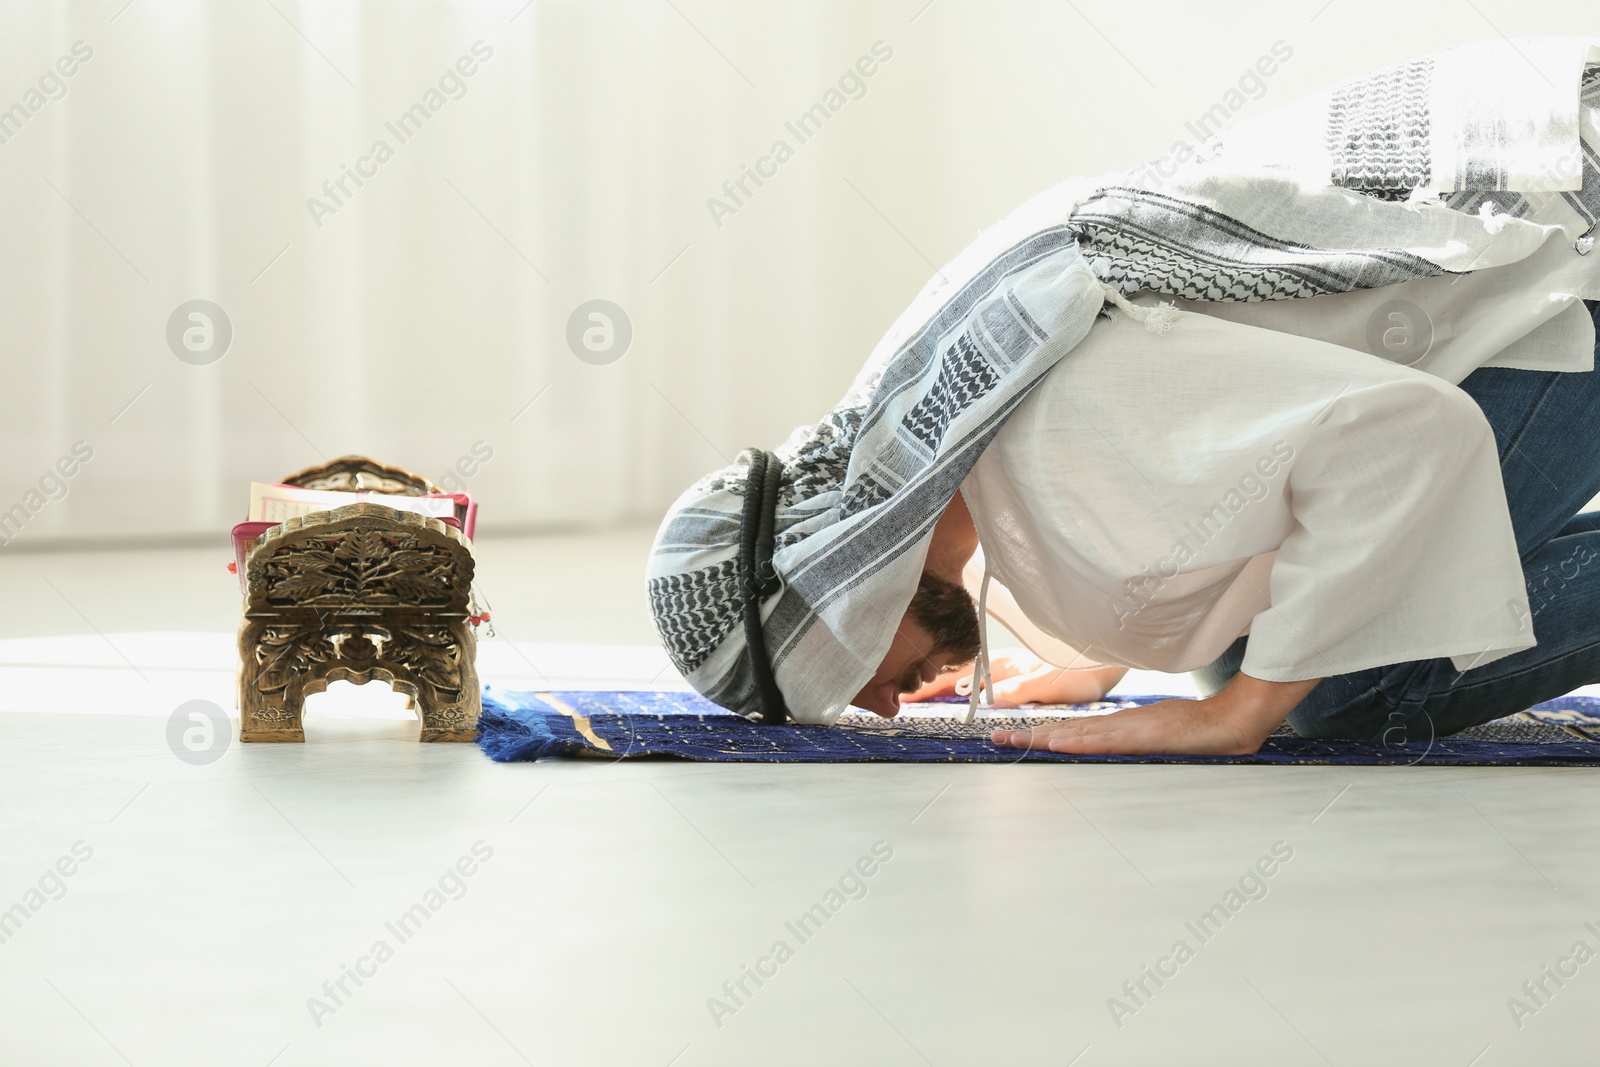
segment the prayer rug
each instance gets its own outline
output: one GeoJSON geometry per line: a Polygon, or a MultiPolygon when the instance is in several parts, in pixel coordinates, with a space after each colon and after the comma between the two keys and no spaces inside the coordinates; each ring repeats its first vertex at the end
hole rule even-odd
{"type": "Polygon", "coordinates": [[[1600,697],[1567,696],[1447,737],[1392,738],[1376,742],[1306,739],[1281,726],[1256,753],[1242,756],[1089,756],[1000,748],[988,739],[992,728],[1026,726],[1053,719],[1095,714],[1168,698],[1146,695],[1094,704],[1027,708],[1028,717],[982,717],[970,725],[955,719],[961,704],[913,705],[892,721],[867,713],[847,712],[834,726],[768,725],[744,719],[690,692],[593,691],[503,692],[485,688],[479,742],[484,752],[496,761],[520,761],[551,757],[618,759],[665,757],[728,762],[942,762],[999,763],[1031,762],[1242,763],[1256,764],[1600,766],[1600,697]]]}

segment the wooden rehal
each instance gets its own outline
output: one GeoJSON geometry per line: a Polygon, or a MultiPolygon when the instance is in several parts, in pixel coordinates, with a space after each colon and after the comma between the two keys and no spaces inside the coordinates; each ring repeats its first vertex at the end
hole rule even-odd
{"type": "MultiPolygon", "coordinates": [[[[241,741],[304,741],[302,718],[304,699],[338,680],[387,682],[420,712],[422,741],[469,741],[475,738],[481,709],[470,604],[474,565],[470,543],[454,528],[437,519],[365,502],[289,520],[263,534],[247,555],[245,609],[239,635],[241,741]]],[[[418,495],[439,490],[428,479],[360,457],[345,457],[285,479],[302,487],[418,495]]]]}

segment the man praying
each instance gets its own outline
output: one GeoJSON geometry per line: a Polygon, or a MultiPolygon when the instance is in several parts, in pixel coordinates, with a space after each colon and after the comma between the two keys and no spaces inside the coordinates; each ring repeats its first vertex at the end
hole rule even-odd
{"type": "Polygon", "coordinates": [[[1600,520],[1579,513],[1600,488],[1600,377],[1593,368],[1600,256],[1590,256],[1600,200],[1600,46],[1577,38],[1476,44],[1376,73],[1228,131],[1166,181],[1148,171],[1064,182],[1017,209],[941,270],[888,332],[839,406],[772,453],[754,450],[693,486],[670,510],[651,553],[650,606],[675,666],[709,699],[770,722],[831,723],[850,705],[892,717],[903,700],[950,692],[970,672],[971,705],[1098,700],[1131,668],[1194,673],[1204,695],[994,734],[996,744],[1082,753],[1252,753],[1284,720],[1304,736],[1373,739],[1440,737],[1600,680],[1600,520]],[[990,661],[983,617],[1000,620],[1029,648],[990,661]]]}

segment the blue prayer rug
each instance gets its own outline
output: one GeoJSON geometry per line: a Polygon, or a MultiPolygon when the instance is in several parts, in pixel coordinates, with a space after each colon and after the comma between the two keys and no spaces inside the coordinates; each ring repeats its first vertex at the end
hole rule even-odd
{"type": "Polygon", "coordinates": [[[583,691],[499,692],[485,686],[479,744],[495,761],[522,761],[550,757],[617,759],[667,757],[726,762],[1081,762],[1392,765],[1519,765],[1600,766],[1600,697],[1567,696],[1444,738],[1398,738],[1375,742],[1306,739],[1281,726],[1255,754],[1239,756],[1091,756],[1002,748],[989,741],[995,727],[1019,728],[1054,719],[1094,714],[1169,698],[1147,695],[1086,705],[1028,707],[1029,717],[984,717],[969,725],[954,717],[965,704],[915,705],[890,721],[868,713],[849,712],[834,726],[766,725],[744,719],[690,692],[583,691]]]}

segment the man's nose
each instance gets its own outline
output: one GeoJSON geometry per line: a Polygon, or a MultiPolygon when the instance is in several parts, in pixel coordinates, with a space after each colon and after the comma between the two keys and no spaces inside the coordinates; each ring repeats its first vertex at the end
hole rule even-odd
{"type": "Polygon", "coordinates": [[[876,686],[864,693],[860,706],[867,710],[886,718],[893,717],[899,711],[897,694],[892,683],[876,686]]]}

